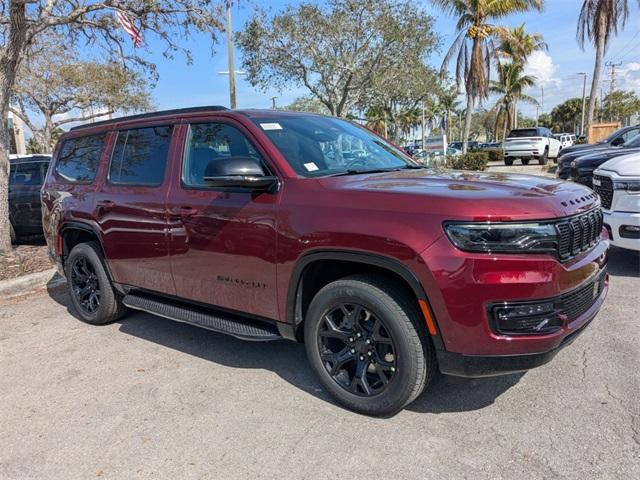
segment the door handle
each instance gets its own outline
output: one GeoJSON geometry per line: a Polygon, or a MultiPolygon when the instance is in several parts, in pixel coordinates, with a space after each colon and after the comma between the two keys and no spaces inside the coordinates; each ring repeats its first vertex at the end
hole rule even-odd
{"type": "Polygon", "coordinates": [[[195,208],[187,206],[185,206],[178,208],[171,211],[172,215],[177,216],[184,218],[188,218],[193,216],[197,214],[198,210],[195,208]]]}
{"type": "Polygon", "coordinates": [[[104,212],[108,212],[112,210],[115,206],[115,202],[108,200],[104,200],[102,201],[98,201],[97,204],[99,211],[104,212]]]}

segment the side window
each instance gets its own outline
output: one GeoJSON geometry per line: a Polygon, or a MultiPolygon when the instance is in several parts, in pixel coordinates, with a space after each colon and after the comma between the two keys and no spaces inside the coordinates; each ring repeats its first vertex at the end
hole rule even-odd
{"type": "Polygon", "coordinates": [[[207,174],[207,168],[211,163],[223,158],[234,157],[252,157],[264,164],[263,159],[243,133],[235,127],[222,123],[199,123],[190,125],[185,151],[185,157],[183,163],[182,181],[186,186],[204,187],[208,186],[204,179],[207,174]]]}
{"type": "Polygon", "coordinates": [[[12,166],[11,171],[10,183],[14,185],[42,185],[43,179],[42,162],[30,162],[28,163],[19,163],[12,166]]]}
{"type": "Polygon", "coordinates": [[[124,185],[155,186],[161,185],[163,181],[171,137],[172,126],[156,126],[151,127],[119,131],[112,155],[109,170],[109,182],[113,184],[124,185]]]}
{"type": "Polygon", "coordinates": [[[95,178],[104,145],[105,134],[83,137],[65,140],[60,149],[56,164],[55,170],[58,175],[69,182],[80,183],[91,183],[95,178]]]}

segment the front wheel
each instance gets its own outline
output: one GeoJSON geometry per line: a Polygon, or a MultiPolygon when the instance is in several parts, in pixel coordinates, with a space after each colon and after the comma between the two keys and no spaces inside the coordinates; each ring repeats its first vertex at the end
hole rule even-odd
{"type": "Polygon", "coordinates": [[[91,242],[76,245],[71,251],[65,263],[65,271],[71,299],[75,309],[83,321],[96,325],[101,325],[112,322],[120,318],[126,311],[111,283],[106,270],[98,244],[91,242]]]}
{"type": "Polygon", "coordinates": [[[505,165],[508,166],[512,166],[514,161],[513,158],[505,158],[504,161],[505,165]]]}
{"type": "Polygon", "coordinates": [[[524,166],[528,166],[530,161],[530,159],[526,158],[528,159],[523,158],[521,161],[524,166]]]}
{"type": "Polygon", "coordinates": [[[350,409],[367,415],[384,416],[396,413],[416,398],[430,381],[436,369],[435,352],[429,339],[419,327],[419,314],[413,301],[386,278],[373,275],[356,275],[333,282],[321,289],[311,302],[305,321],[305,342],[308,359],[324,386],[338,402],[350,409]]]}

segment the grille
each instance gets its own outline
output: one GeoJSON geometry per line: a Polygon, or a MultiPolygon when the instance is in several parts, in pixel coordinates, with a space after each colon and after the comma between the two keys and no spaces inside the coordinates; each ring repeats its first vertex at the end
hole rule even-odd
{"type": "Polygon", "coordinates": [[[556,224],[556,228],[558,232],[558,255],[561,260],[567,260],[589,249],[597,243],[603,226],[603,216],[600,209],[596,209],[589,212],[571,217],[556,224]]]}
{"type": "Polygon", "coordinates": [[[613,195],[613,184],[610,178],[598,175],[594,175],[594,180],[599,180],[601,185],[594,185],[593,190],[600,196],[603,207],[607,209],[610,209],[612,205],[613,195]]]}
{"type": "Polygon", "coordinates": [[[578,318],[586,312],[595,302],[600,296],[604,290],[606,275],[606,271],[603,270],[597,278],[585,285],[571,292],[560,297],[556,303],[556,307],[559,312],[567,316],[569,322],[578,318]]]}

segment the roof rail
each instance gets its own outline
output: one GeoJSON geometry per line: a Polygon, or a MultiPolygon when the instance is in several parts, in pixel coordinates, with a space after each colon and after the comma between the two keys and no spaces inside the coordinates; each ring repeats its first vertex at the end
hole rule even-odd
{"type": "Polygon", "coordinates": [[[193,107],[160,111],[150,112],[114,118],[91,123],[82,124],[71,128],[70,131],[74,131],[80,129],[117,123],[126,121],[157,117],[169,115],[175,115],[187,113],[194,113],[210,111],[216,111],[229,110],[225,107],[221,106],[199,106],[197,107],[193,107]]]}

